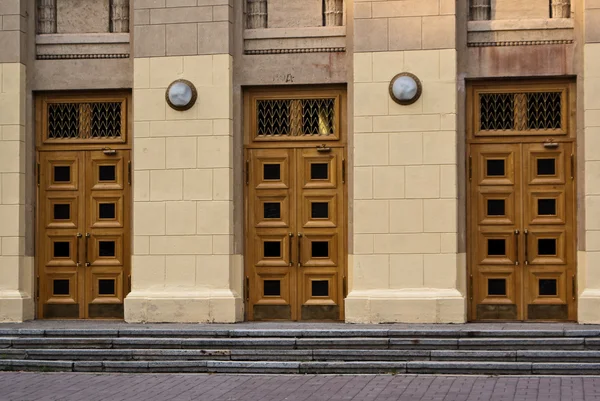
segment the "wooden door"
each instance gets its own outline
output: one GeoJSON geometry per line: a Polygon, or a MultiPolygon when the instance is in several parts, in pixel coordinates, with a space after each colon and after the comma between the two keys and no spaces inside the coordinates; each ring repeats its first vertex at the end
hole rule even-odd
{"type": "Polygon", "coordinates": [[[130,152],[126,150],[110,151],[71,151],[39,152],[39,190],[38,247],[39,301],[38,316],[44,318],[123,318],[123,301],[129,282],[129,202],[128,171],[130,152]]]}
{"type": "Polygon", "coordinates": [[[343,148],[272,148],[268,149],[248,149],[247,154],[247,179],[248,183],[247,212],[248,219],[246,240],[247,268],[247,316],[249,320],[340,320],[343,313],[344,241],[344,224],[342,160],[343,148]]]}
{"type": "Polygon", "coordinates": [[[470,145],[470,165],[469,234],[471,317],[475,320],[575,320],[575,280],[574,195],[572,154],[573,146],[571,142],[557,143],[503,143],[470,145]]]}

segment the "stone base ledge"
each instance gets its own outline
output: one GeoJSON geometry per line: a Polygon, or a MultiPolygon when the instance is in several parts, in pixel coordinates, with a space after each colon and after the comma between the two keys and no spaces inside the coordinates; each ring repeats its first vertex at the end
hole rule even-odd
{"type": "Polygon", "coordinates": [[[0,322],[21,322],[34,319],[35,315],[35,303],[33,298],[29,294],[18,291],[0,290],[0,322]]]}
{"type": "Polygon", "coordinates": [[[127,296],[124,303],[125,321],[132,323],[143,323],[147,322],[160,323],[235,323],[243,320],[243,300],[239,294],[229,290],[181,291],[174,289],[169,289],[164,292],[134,291],[127,296]]]}
{"type": "Polygon", "coordinates": [[[584,324],[600,324],[600,289],[585,289],[580,295],[578,301],[578,322],[584,324]]]}
{"type": "Polygon", "coordinates": [[[408,290],[356,290],[351,292],[345,300],[345,317],[347,323],[466,323],[466,298],[457,289],[410,289],[408,290]]]}

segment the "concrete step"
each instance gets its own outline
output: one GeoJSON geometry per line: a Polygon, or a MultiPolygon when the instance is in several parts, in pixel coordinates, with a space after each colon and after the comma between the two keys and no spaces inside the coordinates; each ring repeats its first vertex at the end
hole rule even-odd
{"type": "Polygon", "coordinates": [[[0,371],[32,371],[95,372],[144,373],[235,373],[312,374],[319,373],[336,374],[379,373],[398,374],[402,373],[415,374],[455,374],[524,375],[528,374],[563,375],[600,375],[600,364],[513,362],[469,362],[447,361],[410,361],[406,362],[394,361],[346,362],[314,362],[280,361],[276,362],[236,361],[217,361],[213,360],[195,361],[168,360],[162,361],[57,361],[8,359],[0,361],[0,371]]]}
{"type": "Polygon", "coordinates": [[[229,329],[215,328],[205,325],[198,325],[198,328],[149,328],[141,327],[105,328],[71,328],[67,329],[49,328],[0,328],[0,337],[5,338],[21,337],[98,338],[115,338],[120,337],[135,338],[139,337],[148,338],[167,338],[171,337],[182,338],[343,338],[457,338],[550,338],[572,337],[581,338],[596,337],[600,339],[600,329],[574,329],[570,328],[556,329],[515,330],[511,329],[476,329],[460,326],[456,329],[442,328],[418,329],[373,329],[348,328],[340,329],[253,329],[233,328],[229,329]]]}
{"type": "Polygon", "coordinates": [[[2,337],[0,341],[0,349],[98,349],[198,349],[202,350],[245,349],[301,350],[330,349],[411,350],[485,350],[489,351],[512,350],[600,350],[600,338],[581,337],[503,338],[379,338],[375,337],[307,338],[269,338],[263,337],[231,338],[183,338],[171,337],[167,338],[151,337],[43,337],[2,337]]]}

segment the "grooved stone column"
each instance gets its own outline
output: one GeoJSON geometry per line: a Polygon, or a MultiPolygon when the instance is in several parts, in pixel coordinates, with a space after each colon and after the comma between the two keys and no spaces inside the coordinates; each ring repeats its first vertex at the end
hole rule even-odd
{"type": "MultiPolygon", "coordinates": [[[[26,96],[26,82],[25,49],[27,4],[25,0],[5,0],[0,3],[0,18],[3,22],[0,32],[0,322],[10,321],[17,322],[34,318],[34,300],[33,296],[34,266],[33,251],[26,246],[26,235],[30,236],[31,245],[33,234],[32,227],[26,227],[26,212],[31,209],[31,200],[27,200],[25,195],[27,166],[26,159],[26,138],[25,134],[26,118],[25,112],[26,96]]],[[[27,172],[33,173],[30,167],[27,172]]]]}
{"type": "Polygon", "coordinates": [[[134,0],[134,93],[133,228],[132,291],[125,300],[125,320],[131,322],[234,322],[242,319],[242,257],[233,251],[232,108],[231,6],[229,0],[202,0],[199,6],[182,6],[191,2],[134,0]],[[186,111],[174,111],[165,102],[165,92],[170,83],[181,78],[191,81],[197,89],[198,99],[194,107],[186,111]]]}
{"type": "Polygon", "coordinates": [[[346,300],[346,321],[360,323],[395,322],[464,322],[466,318],[464,296],[466,276],[465,255],[457,252],[457,162],[456,131],[457,93],[455,27],[455,2],[451,0],[424,0],[412,3],[391,1],[354,2],[354,91],[353,206],[353,255],[349,255],[350,291],[346,300]],[[417,102],[408,106],[397,105],[390,97],[388,90],[391,78],[403,71],[415,74],[422,82],[423,94],[417,102]]]}

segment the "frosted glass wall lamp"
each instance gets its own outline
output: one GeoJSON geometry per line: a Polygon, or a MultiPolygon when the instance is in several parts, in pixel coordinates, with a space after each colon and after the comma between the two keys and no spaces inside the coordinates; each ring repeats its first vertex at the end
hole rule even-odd
{"type": "Polygon", "coordinates": [[[402,73],[398,74],[391,80],[389,88],[390,95],[395,102],[401,105],[409,105],[414,103],[421,97],[422,87],[420,80],[413,74],[406,72],[402,73]]]}
{"type": "Polygon", "coordinates": [[[190,109],[195,103],[197,99],[197,92],[195,87],[189,80],[179,79],[170,84],[166,91],[166,100],[170,107],[179,111],[184,111],[190,109]]]}

